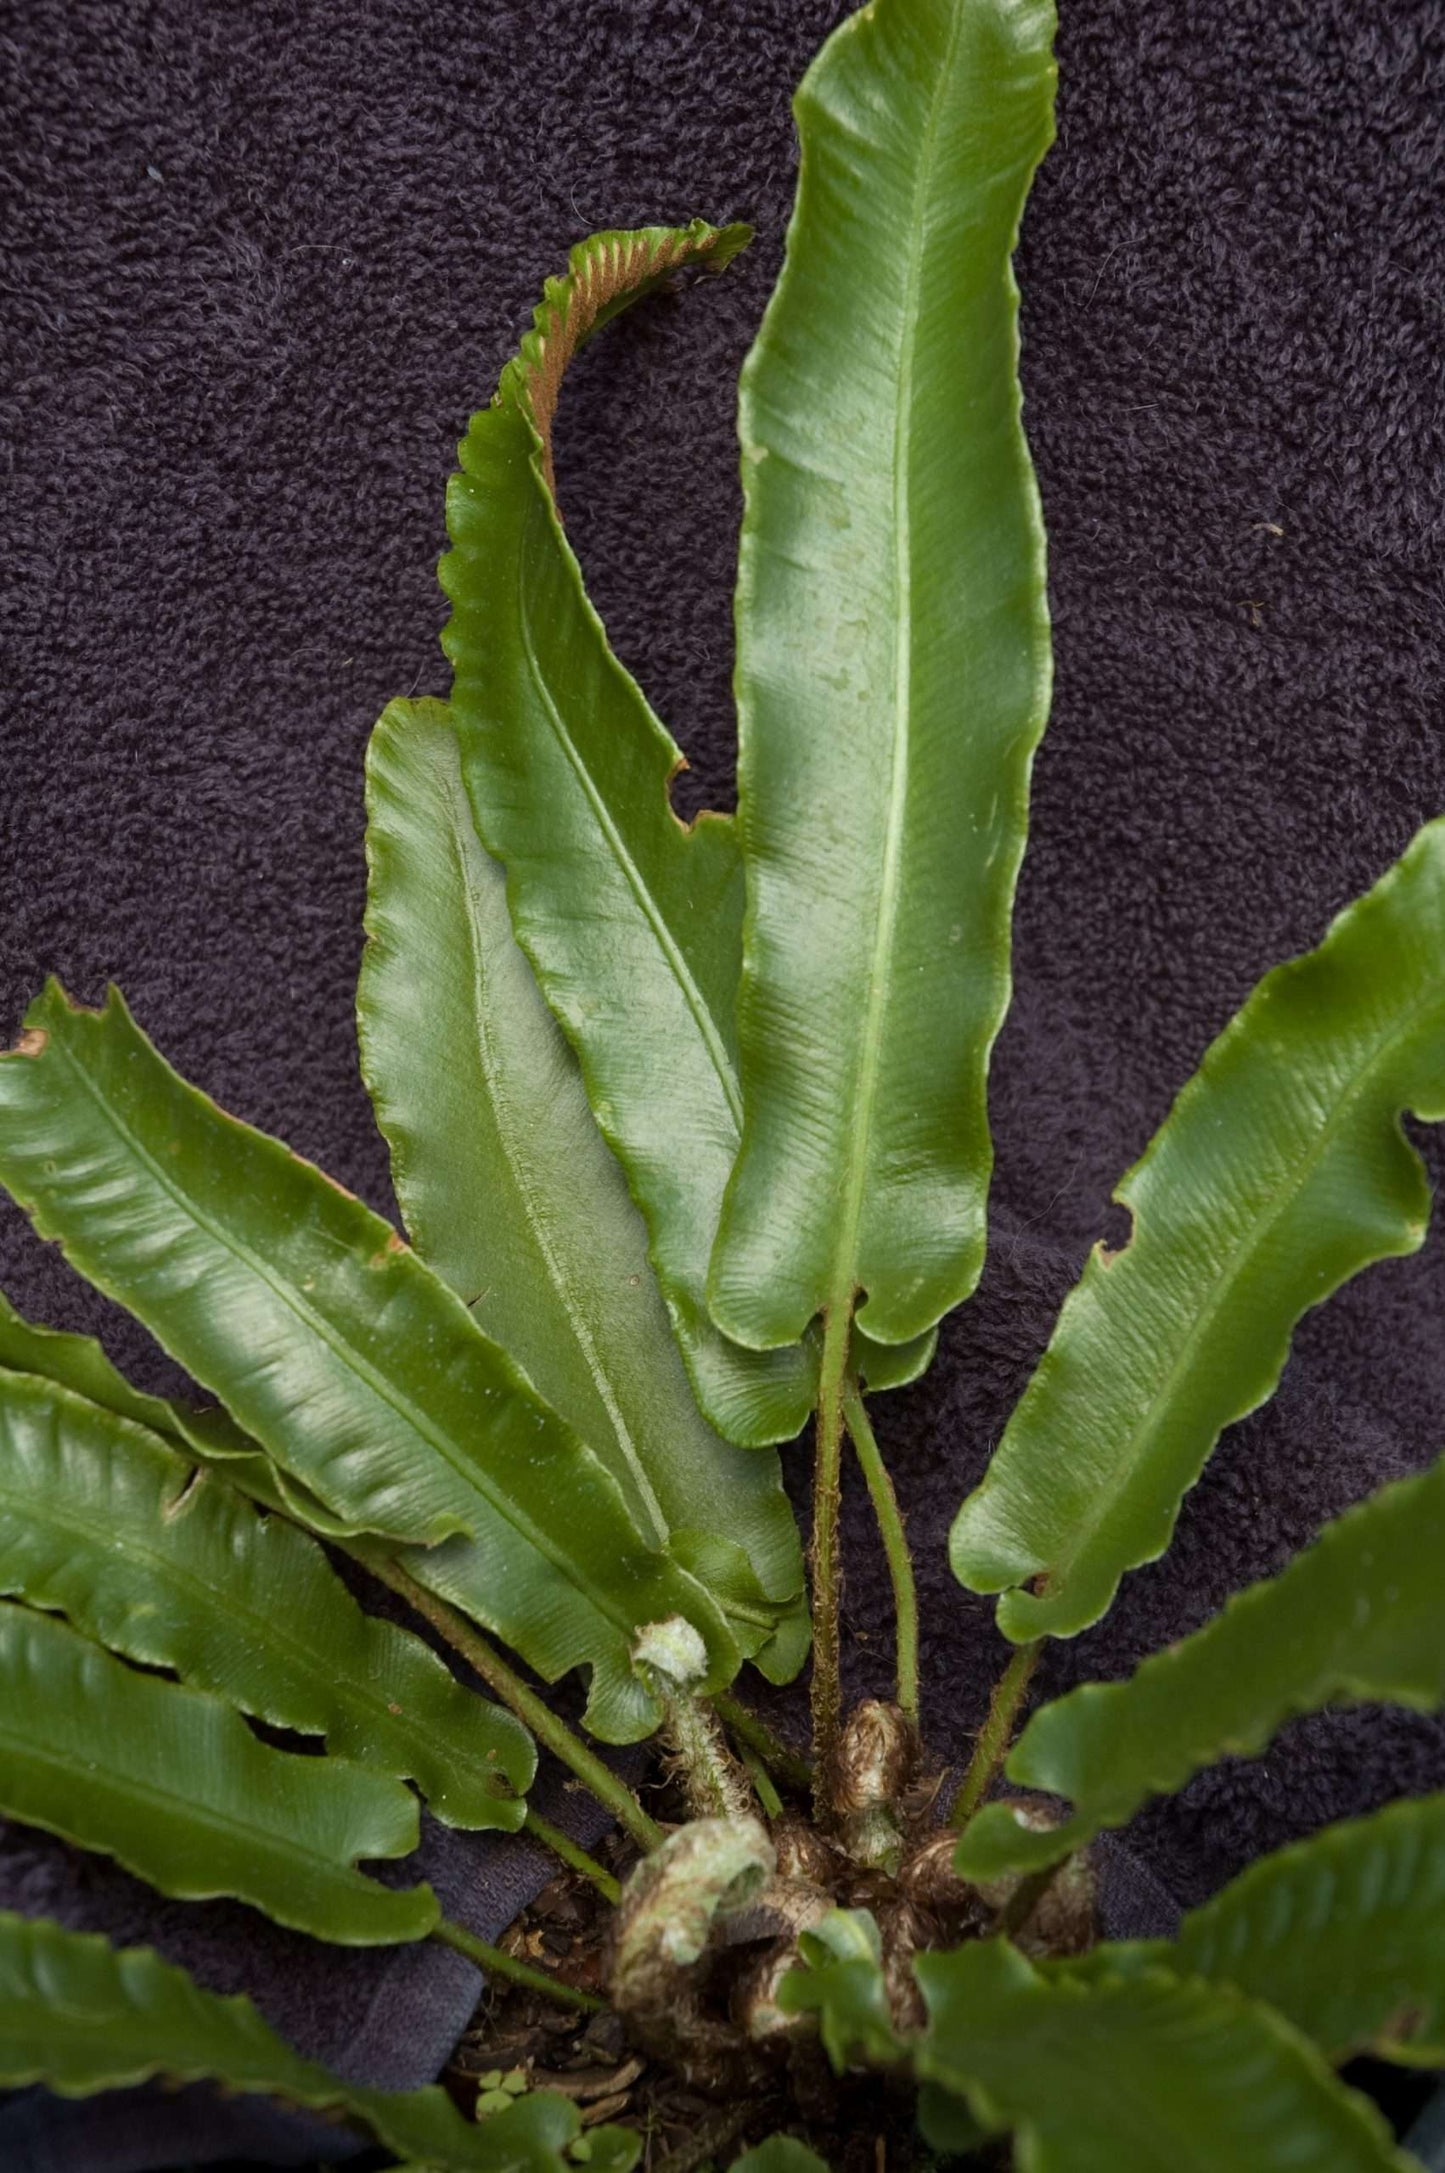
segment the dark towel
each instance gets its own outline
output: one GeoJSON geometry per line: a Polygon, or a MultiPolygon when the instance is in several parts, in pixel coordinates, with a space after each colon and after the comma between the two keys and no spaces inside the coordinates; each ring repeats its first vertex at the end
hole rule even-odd
{"type": "MultiPolygon", "coordinates": [[[[570,530],[616,641],[693,757],[684,807],[729,799],[735,375],[777,265],[793,178],[788,92],[839,8],[833,0],[609,0],[604,4],[263,0],[218,10],[170,0],[31,0],[9,9],[2,97],[6,669],[0,723],[0,1029],[51,969],[90,1000],[113,975],[158,1043],[191,1077],[385,1207],[386,1163],[356,1073],[351,1007],[363,891],[361,755],[370,722],[393,693],[445,691],[434,563],[451,450],[572,239],[599,225],[745,215],[761,239],[728,277],[625,319],[584,357],[563,403],[558,474],[570,530]]],[[[1027,410],[1051,534],[1058,687],[1018,906],[1015,1007],[996,1054],[994,1248],[980,1297],[948,1325],[929,1381],[877,1407],[921,1562],[932,1736],[955,1757],[980,1719],[999,1653],[987,1608],[952,1585],[943,1552],[948,1518],[979,1472],[1091,1241],[1110,1226],[1109,1193],[1218,1029],[1270,963],[1307,945],[1444,804],[1441,319],[1445,9],[1440,0],[1064,0],[1060,138],[1033,193],[1022,252],[1027,410]]],[[[1043,1688],[1126,1667],[1286,1557],[1329,1515],[1445,1442],[1445,1252],[1433,1237],[1422,1259],[1379,1266],[1304,1326],[1280,1396],[1226,1439],[1187,1505],[1170,1561],[1132,1576],[1110,1621],[1049,1658],[1043,1688]]],[[[1357,1711],[1292,1727],[1264,1760],[1223,1768],[1139,1820],[1130,1839],[1177,1893],[1192,1899],[1289,1834],[1445,1780],[1445,1732],[1436,1720],[1357,1711]]],[[[9,1214],[0,1225],[0,1285],[45,1318],[95,1328],[148,1385],[167,1368],[9,1214]]],[[[847,1627],[854,1685],[886,1688],[887,1602],[865,1515],[850,1498],[847,1627]]],[[[248,1984],[279,2014],[277,1946],[235,1911],[233,1943],[209,1948],[203,1975],[248,1984]]],[[[428,2072],[445,2048],[431,2020],[457,1965],[430,1949],[396,2025],[428,2072]]],[[[62,1852],[18,1834],[0,1863],[0,1902],[47,1903],[62,1852]]],[[[75,1922],[111,1923],[98,1874],[66,1866],[63,1907],[75,1922]]],[[[334,2018],[319,1998],[283,2019],[314,2050],[334,2018]]],[[[370,1998],[389,1962],[347,1957],[337,1980],[370,1998]]],[[[130,1895],[129,1936],[178,1917],[130,1895]]]]}
{"type": "MultiPolygon", "coordinates": [[[[105,1934],[115,1945],[152,1944],[217,1992],[249,1991],[284,2038],[346,2078],[392,2089],[416,2088],[437,2076],[477,2005],[483,1979],[473,1963],[431,1942],[381,1950],[341,1949],[281,1929],[239,1903],[168,1903],[109,1862],[76,1851],[45,1833],[0,1828],[0,1905],[105,1934]]],[[[39,2088],[0,2097],[0,2165],[6,2173],[151,2173],[151,2169],[243,2158],[267,2165],[294,2166],[351,2157],[368,2148],[351,2129],[279,2109],[259,2097],[224,2099],[205,2083],[177,2092],[158,2086],[65,2103],[39,2088]]],[[[520,1837],[458,1834],[426,1817],[421,1848],[404,1866],[377,1867],[391,1884],[430,1879],[448,1916],[494,1942],[559,1867],[548,1851],[520,1837]]],[[[609,1825],[600,1808],[548,1759],[533,1799],[539,1811],[593,1846],[609,1825]]],[[[629,1752],[624,1767],[635,1777],[641,1762],[629,1752]]]]}

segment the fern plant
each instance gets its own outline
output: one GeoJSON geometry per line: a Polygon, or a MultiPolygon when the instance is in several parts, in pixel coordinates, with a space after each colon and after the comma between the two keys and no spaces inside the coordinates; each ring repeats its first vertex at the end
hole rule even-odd
{"type": "MultiPolygon", "coordinates": [[[[1445,1118],[1445,823],[1432,824],[1309,955],[1268,975],[1212,1049],[1119,1193],[1133,1234],[1092,1257],[951,1544],[957,1578],[997,1605],[1014,1657],[942,1823],[930,1808],[910,1552],[864,1398],[916,1378],[981,1271],[989,1165],[986,1064],[1009,994],[1009,914],[1050,683],[1043,529],[1020,419],[1012,244],[1053,120],[1050,0],[873,0],[829,41],[798,95],[803,164],[786,265],[741,385],[744,516],[738,593],[739,817],[677,821],[667,794],[680,754],[608,648],[555,505],[551,430],[569,360],[606,319],[662,282],[726,268],[742,227],[606,233],[579,246],[465,441],[448,500],[451,700],[389,707],[367,757],[370,883],[360,1049],[410,1238],[174,1074],[114,994],[93,1014],[48,987],[0,1069],[0,1180],[80,1272],[139,1318],[198,1384],[194,1404],[141,1394],[91,1341],[0,1314],[0,1811],[111,1856],[171,1897],[233,1896],[320,1940],[367,1945],[433,1938],[580,2012],[604,2002],[446,1922],[429,1887],[383,1884],[360,1866],[416,1845],[419,1797],[455,1827],[532,1830],[615,1904],[607,1995],[644,2051],[726,2106],[687,2161],[758,2138],[738,2173],[805,2170],[821,2058],[862,2089],[916,2088],[922,2152],[987,2155],[1009,2131],[1029,2169],[1402,2165],[1381,2116],[1333,2073],[1350,2054],[1445,2064],[1445,1797],[1403,1803],[1260,1861],[1166,1941],[1098,1942],[1089,1846],[1217,1756],[1258,1753],[1288,1716],[1341,1701],[1445,1702],[1445,1465],[1388,1489],[1128,1681],[1077,1689],[1018,1725],[1041,1646],[1099,1621],[1127,1571],[1158,1557],[1220,1432],[1271,1394],[1300,1316],[1368,1263],[1421,1245],[1430,1196],[1400,1118],[1445,1118]],[[874,1505],[897,1600],[897,1698],[844,1710],[839,1671],[839,1466],[851,1445],[874,1505]],[[624,1887],[526,1804],[540,1742],[610,1808],[638,1852],[624,1887]],[[812,1638],[810,1753],[785,1745],[734,1692],[743,1665],[788,1682],[812,1638]],[[687,1815],[664,1830],[591,1745],[663,1741],[687,1815]],[[363,1611],[333,1566],[341,1554],[393,1591],[489,1688],[473,1696],[421,1637],[363,1611]],[[815,1488],[807,1586],[777,1453],[812,1421],[815,1488]],[[564,1724],[538,1688],[580,1669],[588,1687],[581,1729],[564,1724]],[[319,1756],[280,1748],[249,1721],[313,1737],[319,1756]]],[[[81,2093],[146,2077],[213,2077],[358,2122],[415,2168],[629,2168],[642,2143],[544,2090],[496,2091],[473,2122],[438,2090],[388,2095],[339,2081],[154,1954],[0,1915],[0,2081],[81,2093]]]]}

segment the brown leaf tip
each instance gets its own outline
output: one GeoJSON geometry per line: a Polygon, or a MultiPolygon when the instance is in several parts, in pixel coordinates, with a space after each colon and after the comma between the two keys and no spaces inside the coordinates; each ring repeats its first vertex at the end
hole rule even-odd
{"type": "Polygon", "coordinates": [[[547,327],[538,326],[533,364],[527,375],[527,390],[534,425],[541,440],[546,484],[555,502],[552,432],[562,381],[569,364],[608,306],[696,255],[704,254],[715,237],[679,230],[659,237],[643,231],[609,236],[590,245],[553,291],[547,327]]]}
{"type": "Polygon", "coordinates": [[[45,1030],[38,1028],[27,1028],[20,1035],[14,1046],[14,1053],[33,1058],[42,1054],[48,1043],[49,1036],[45,1030]]]}

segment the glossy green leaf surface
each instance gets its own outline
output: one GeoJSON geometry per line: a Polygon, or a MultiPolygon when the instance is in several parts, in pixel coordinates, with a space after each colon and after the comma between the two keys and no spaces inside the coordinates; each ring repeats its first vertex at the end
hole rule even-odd
{"type": "Polygon", "coordinates": [[[516,1830],[537,1761],[531,1737],[509,1713],[466,1691],[420,1639],[361,1610],[314,1541],[282,1518],[260,1516],[249,1501],[150,1433],[52,1385],[22,1375],[0,1376],[0,1592],[66,1615],[77,1629],[133,1661],[172,1669],[185,1681],[275,1725],[325,1737],[330,1751],[377,1771],[418,1782],[436,1816],[458,1826],[516,1830]]]}
{"type": "Polygon", "coordinates": [[[355,1529],[350,1519],[333,1515],[300,1482],[283,1472],[219,1407],[200,1409],[138,1390],[118,1371],[97,1340],[26,1320],[0,1293],[0,1373],[30,1374],[72,1390],[108,1411],[131,1420],[179,1445],[206,1464],[224,1464],[227,1481],[267,1507],[278,1509],[326,1536],[344,1537],[355,1529]]]}
{"type": "MultiPolygon", "coordinates": [[[[550,1005],[578,1056],[593,1110],[647,1221],[652,1257],[696,1396],[715,1428],[732,1441],[762,1446],[795,1436],[813,1406],[818,1355],[812,1345],[764,1353],[743,1350],[719,1334],[705,1306],[708,1258],[742,1125],[735,1014],[742,953],[743,872],[732,820],[708,813],[686,827],[672,813],[667,787],[683,756],[636,684],[612,655],[557,515],[550,475],[551,427],[567,362],[599,323],[683,266],[721,269],[747,237],[743,229],[702,226],[596,235],[573,250],[565,278],[550,281],[519,355],[504,372],[493,404],[473,416],[447,500],[452,550],[440,569],[453,612],[443,640],[455,671],[451,704],[476,821],[487,846],[505,865],[512,923],[550,1005]]],[[[900,1385],[927,1365],[931,1343],[864,1355],[872,1386],[900,1385]]]]}
{"type": "Polygon", "coordinates": [[[1017,295],[1010,260],[1030,179],[1052,136],[1052,0],[877,0],[844,23],[809,70],[796,98],[801,174],[783,273],[742,376],[740,419],[745,500],[737,604],[741,827],[748,897],[740,1018],[745,1139],[723,1213],[709,1285],[713,1316],[730,1336],[762,1348],[794,1341],[816,1315],[863,1295],[858,1325],[884,1344],[915,1338],[973,1290],[982,1264],[991,1151],[985,1104],[987,1061],[1008,1001],[1011,900],[1025,837],[1030,760],[1046,723],[1050,678],[1042,519],[1019,414],[1017,295]]]}
{"type": "Polygon", "coordinates": [[[1333,1521],[1279,1576],[1249,1587],[1193,1635],[1146,1660],[1125,1682],[1084,1685],[1033,1714],[1005,1764],[1011,1781],[1068,1797],[1076,1813],[1052,1832],[1026,1831],[1003,1805],[984,1806],[960,1842],[957,1864],[967,1876],[982,1878],[1056,1862],[1104,1829],[1123,1825],[1150,1796],[1177,1790],[1197,1771],[1224,1756],[1260,1753],[1286,1718],[1336,1702],[1385,1701],[1427,1711],[1445,1702],[1445,1472],[1444,1461],[1421,1476],[1395,1483],[1333,1521]]]}
{"type": "Polygon", "coordinates": [[[1367,2050],[1386,2059],[1431,2066],[1445,2065],[1445,1795],[1397,1803],[1367,1818],[1338,1825],[1254,1863],[1211,1901],[1186,1916],[1175,1941],[1162,1955],[1165,1966],[1181,1974],[1230,1983],[1276,2008],[1336,2060],[1367,2050]]]}
{"type": "Polygon", "coordinates": [[[973,1591],[1003,1592],[998,1625],[1014,1640],[1077,1633],[1105,1612],[1124,1573],[1167,1548],[1183,1494],[1195,1482],[1221,1431],[1273,1393],[1299,1317],[1372,1261],[1417,1250],[1425,1235],[1431,1198],[1422,1164],[1400,1128],[1403,1110],[1430,1121],[1445,1117],[1445,821],[1429,825],[1376,887],[1338,917],[1317,950],[1268,974],[1215,1044],[1116,1197],[1132,1211],[1133,1238],[1116,1256],[1096,1248],[979,1488],[962,1507],[951,1538],[954,1573],[973,1591]]]}
{"type": "Polygon", "coordinates": [[[1334,2173],[1407,2168],[1375,2106],[1338,2084],[1318,2050],[1269,2009],[1225,1987],[1179,1982],[1161,1974],[1119,1984],[1092,1985],[1044,1977],[1006,1943],[991,1940],[920,1956],[915,1967],[929,2008],[929,2029],[915,2050],[916,2072],[964,2099],[986,2127],[1016,2129],[1016,2163],[1028,2173],[1255,2173],[1278,2173],[1286,2167],[1334,2173]]]}
{"type": "Polygon", "coordinates": [[[580,2132],[578,2111],[555,2093],[536,2094],[481,2126],[466,2120],[440,2087],[390,2093],[346,2082],[299,2055],[270,2029],[249,1998],[214,1994],[148,1948],[114,1949],[100,1937],[0,1912],[0,2084],[9,2089],[39,2083],[71,2098],[160,2078],[174,2085],[213,2077],[231,2091],[279,2097],[322,2113],[359,2121],[411,2164],[453,2173],[563,2173],[563,2150],[580,2132]]]}
{"type": "Polygon", "coordinates": [[[563,370],[604,306],[623,306],[672,266],[723,266],[747,237],[745,229],[698,226],[595,236],[572,251],[567,278],[550,282],[519,356],[504,372],[494,404],[473,416],[447,500],[452,551],[440,569],[453,612],[443,640],[455,671],[451,701],[478,823],[487,846],[505,865],[515,931],[581,1063],[593,1109],[647,1219],[658,1274],[701,1405],[726,1436],[755,1444],[791,1437],[812,1408],[812,1370],[802,1347],[763,1358],[731,1347],[709,1321],[704,1295],[708,1255],[740,1131],[734,1015],[741,950],[742,873],[731,821],[707,814],[687,828],[672,814],[667,787],[682,754],[610,649],[557,516],[549,484],[551,424],[563,370]]]}
{"type": "Polygon", "coordinates": [[[282,1924],[344,1945],[386,1944],[423,1938],[439,1919],[431,1888],[387,1889],[354,1868],[358,1860],[404,1856],[418,1844],[418,1803],[403,1784],[344,1761],[285,1753],[259,1741],[236,1712],[216,1697],[129,1668],[55,1617],[0,1605],[0,1813],[113,1857],[165,1894],[185,1900],[227,1895],[249,1902],[282,1924]]]}
{"type": "MultiPolygon", "coordinates": [[[[502,870],[481,845],[463,781],[456,733],[443,703],[394,703],[379,722],[368,753],[369,936],[357,1002],[364,1072],[391,1155],[396,1193],[418,1253],[462,1295],[478,1325],[521,1366],[544,1399],[609,1468],[639,1528],[659,1548],[678,1536],[732,1559],[733,1576],[711,1586],[745,1654],[774,1638],[780,1617],[803,1614],[801,1550],[776,1459],[723,1442],[697,1408],[648,1256],[646,1227],[592,1115],[576,1059],[553,1018],[511,930],[502,870]],[[734,1590],[751,1572],[757,1589],[751,1604],[734,1590]]],[[[697,1557],[687,1565],[708,1584],[697,1557]]]]}
{"type": "MultiPolygon", "coordinates": [[[[27,1320],[0,1292],[0,1374],[21,1373],[51,1381],[110,1411],[188,1448],[204,1461],[230,1461],[237,1479],[253,1479],[255,1497],[277,1507],[286,1505],[275,1471],[259,1449],[217,1405],[203,1409],[136,1389],[116,1367],[96,1339],[27,1320]]],[[[329,1529],[320,1505],[298,1488],[307,1515],[321,1514],[321,1529],[329,1529]]]]}
{"type": "Polygon", "coordinates": [[[98,1405],[151,1430],[176,1439],[180,1433],[175,1407],[169,1400],[139,1391],[120,1373],[97,1340],[29,1321],[0,1293],[0,1373],[12,1372],[53,1381],[98,1405]]]}
{"type": "Polygon", "coordinates": [[[54,985],[31,1007],[20,1049],[0,1060],[0,1179],[95,1284],[127,1305],[281,1468],[355,1528],[424,1543],[406,1564],[415,1576],[475,1615],[549,1679],[579,1663],[593,1666],[591,1725],[626,1741],[655,1725],[655,1709],[630,1672],[629,1645],[637,1624],[684,1614],[704,1635],[715,1682],[729,1679],[739,1655],[721,1615],[697,1582],[639,1534],[613,1477],[541,1400],[512,1362],[477,1328],[459,1297],[369,1210],[279,1143],[229,1117],[172,1072],[138,1030],[115,991],[100,1014],[75,1010],[54,985]]]}
{"type": "Polygon", "coordinates": [[[854,2058],[885,2065],[899,2060],[904,2049],[893,2027],[883,1970],[881,1940],[874,1916],[865,1909],[834,1909],[812,1930],[799,1935],[799,1949],[804,1966],[789,1973],[778,1987],[778,2005],[785,2013],[816,2013],[821,2041],[835,2070],[841,2074],[854,2058]]]}

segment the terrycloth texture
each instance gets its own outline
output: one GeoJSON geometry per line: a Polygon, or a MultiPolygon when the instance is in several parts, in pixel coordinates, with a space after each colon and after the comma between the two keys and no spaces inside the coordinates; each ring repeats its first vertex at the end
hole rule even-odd
{"type": "MultiPolygon", "coordinates": [[[[219,1993],[250,1992],[281,2035],[342,2076],[392,2089],[413,2089],[434,2079],[477,2006],[483,1978],[472,1962],[431,1943],[381,1950],[338,1949],[284,1930],[237,1902],[167,1903],[116,1866],[33,1830],[10,1828],[0,1847],[0,1895],[4,1906],[100,1932],[118,1946],[151,1944],[219,1993]]],[[[221,2100],[208,2084],[177,2092],[158,2086],[67,2103],[38,2088],[0,2097],[0,2166],[8,2173],[152,2173],[152,2169],[242,2158],[266,2165],[291,2166],[347,2159],[369,2150],[365,2142],[319,2117],[286,2112],[257,2097],[221,2100]]],[[[377,1867],[388,1884],[430,1880],[449,1918],[494,1942],[559,1868],[548,1850],[519,1837],[457,1833],[424,1816],[421,1849],[403,1866],[377,1867]]],[[[600,1808],[549,1758],[533,1795],[538,1811],[593,1847],[610,1824],[600,1808]]],[[[641,1770],[637,1753],[626,1753],[624,1764],[632,1778],[641,1770]]]]}
{"type": "Polygon", "coordinates": [[[358,2159],[356,2137],[262,2100],[222,2098],[211,2086],[199,2083],[171,2093],[158,2087],[105,2093],[93,2098],[64,2101],[38,2087],[27,2091],[0,2110],[0,2138],[11,2173],[160,2173],[161,2168],[216,2166],[223,2173],[251,2173],[255,2167],[314,2167],[358,2159]]]}
{"type": "MultiPolygon", "coordinates": [[[[11,13],[0,146],[11,204],[3,225],[6,680],[0,735],[0,1028],[51,969],[88,1000],[114,975],[165,1052],[227,1105],[284,1135],[377,1205],[388,1203],[384,1156],[356,1075],[351,1005],[363,891],[361,749],[386,697],[446,689],[433,567],[452,444],[524,325],[540,281],[588,227],[704,215],[752,217],[761,239],[728,277],[623,321],[586,355],[563,402],[559,478],[570,529],[614,638],[693,757],[683,807],[729,799],[734,379],[777,265],[794,172],[788,91],[839,9],[835,0],[609,0],[609,5],[266,1],[220,10],[176,0],[37,0],[11,13]]],[[[1216,1031],[1271,962],[1307,945],[1445,803],[1440,324],[1443,0],[1064,0],[1060,140],[1035,187],[1022,250],[1027,411],[1051,535],[1058,687],[1018,906],[1015,1006],[996,1053],[994,1247],[980,1296],[948,1325],[929,1381],[877,1407],[921,1562],[932,1736],[955,1757],[980,1719],[999,1654],[987,1608],[952,1585],[942,1550],[949,1517],[979,1472],[1127,1167],[1216,1031]]],[[[1110,1621],[1048,1659],[1044,1688],[1124,1667],[1284,1560],[1327,1516],[1445,1442],[1445,1251],[1434,1238],[1421,1259],[1378,1267],[1304,1327],[1281,1396],[1227,1438],[1187,1505],[1170,1561],[1132,1576],[1110,1621]]],[[[1436,1721],[1360,1712],[1294,1727],[1263,1761],[1221,1770],[1142,1818],[1132,1839],[1184,1899],[1201,1897],[1256,1852],[1325,1820],[1445,1781],[1445,1731],[1436,1721]]],[[[87,1295],[11,1213],[0,1226],[0,1284],[38,1314],[94,1328],[147,1384],[168,1378],[143,1336],[87,1295]]],[[[887,1604],[866,1517],[849,1496],[847,1633],[853,1683],[884,1688],[887,1604]]],[[[234,1970],[264,1993],[271,1949],[255,1935],[234,1970]]],[[[34,1856],[26,1838],[0,1864],[0,1900],[34,1856]]]]}

